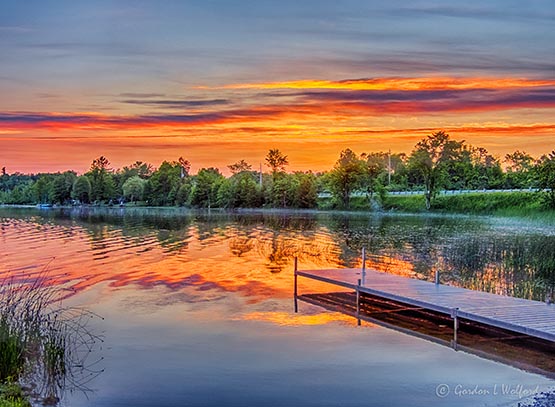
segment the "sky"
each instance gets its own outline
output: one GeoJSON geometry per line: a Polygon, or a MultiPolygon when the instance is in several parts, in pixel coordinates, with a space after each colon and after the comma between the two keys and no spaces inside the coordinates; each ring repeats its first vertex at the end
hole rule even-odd
{"type": "Polygon", "coordinates": [[[331,168],[343,149],[350,148],[357,153],[386,151],[410,153],[417,141],[438,130],[446,130],[452,138],[485,148],[500,158],[517,149],[537,156],[555,150],[555,4],[552,0],[374,1],[281,0],[277,1],[16,1],[2,0],[0,18],[0,163],[9,173],[74,170],[85,172],[93,159],[104,154],[115,169],[139,160],[158,166],[164,160],[190,159],[193,172],[203,167],[216,167],[225,172],[226,166],[243,158],[257,168],[270,148],[279,148],[290,160],[289,170],[323,170],[331,168]]]}

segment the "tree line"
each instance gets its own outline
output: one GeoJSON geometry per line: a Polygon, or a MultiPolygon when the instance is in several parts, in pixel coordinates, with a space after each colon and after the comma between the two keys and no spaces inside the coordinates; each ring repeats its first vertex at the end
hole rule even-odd
{"type": "Polygon", "coordinates": [[[503,160],[488,153],[486,149],[455,140],[443,131],[438,131],[420,140],[409,155],[402,153],[377,152],[357,154],[350,149],[343,150],[332,169],[324,172],[287,172],[288,157],[277,149],[270,149],[265,158],[266,172],[258,171],[243,159],[227,166],[231,174],[227,178],[216,168],[201,168],[196,175],[190,174],[191,162],[181,157],[175,161],[165,161],[157,168],[148,163],[139,161],[119,169],[112,168],[108,159],[102,156],[94,160],[86,173],[80,176],[74,171],[59,173],[21,174],[8,174],[4,167],[0,177],[0,204],[139,204],[153,206],[182,206],[202,208],[317,208],[319,193],[331,194],[331,207],[349,210],[353,193],[363,193],[371,204],[379,206],[389,191],[421,190],[426,199],[426,208],[430,208],[433,200],[440,190],[539,188],[544,192],[546,207],[555,208],[555,151],[537,158],[518,150],[505,156],[503,160]]]}

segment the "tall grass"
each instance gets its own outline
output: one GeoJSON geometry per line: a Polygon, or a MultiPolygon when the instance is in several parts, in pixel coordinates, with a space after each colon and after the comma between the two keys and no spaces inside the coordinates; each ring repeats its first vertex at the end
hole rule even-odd
{"type": "MultiPolygon", "coordinates": [[[[555,217],[555,211],[544,208],[542,195],[536,192],[503,192],[485,193],[475,193],[451,195],[441,195],[435,198],[432,203],[431,211],[438,213],[452,213],[482,215],[491,215],[511,217],[522,217],[548,221],[553,221],[555,217]]],[[[383,209],[396,211],[417,213],[426,211],[424,197],[420,195],[401,196],[391,195],[386,198],[383,209]]]]}
{"type": "Polygon", "coordinates": [[[102,340],[88,329],[89,322],[94,315],[81,309],[63,307],[61,301],[64,293],[48,275],[46,268],[36,276],[10,274],[0,278],[0,384],[17,382],[26,384],[33,388],[36,398],[54,405],[66,389],[83,389],[87,382],[101,371],[92,369],[93,364],[87,363],[91,350],[102,340]]]}

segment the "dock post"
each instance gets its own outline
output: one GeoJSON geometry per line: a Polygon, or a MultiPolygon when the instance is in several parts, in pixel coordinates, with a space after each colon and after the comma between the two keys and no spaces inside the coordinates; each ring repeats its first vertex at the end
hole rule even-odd
{"type": "Polygon", "coordinates": [[[363,281],[364,281],[366,273],[366,251],[364,246],[362,249],[362,277],[363,281]]]}
{"type": "Polygon", "coordinates": [[[440,284],[440,274],[439,270],[436,270],[435,273],[435,284],[438,285],[440,284]]]}
{"type": "Polygon", "coordinates": [[[360,312],[360,293],[361,279],[358,279],[358,283],[356,289],[356,309],[357,325],[359,326],[361,325],[360,312]]]}
{"type": "Polygon", "coordinates": [[[453,308],[451,311],[451,316],[453,319],[453,332],[454,330],[452,345],[454,350],[457,351],[458,339],[458,330],[459,326],[458,313],[459,308],[453,308]]]}
{"type": "Polygon", "coordinates": [[[297,257],[294,257],[294,305],[295,313],[299,312],[298,311],[298,302],[297,298],[298,292],[298,286],[297,282],[298,278],[297,272],[298,268],[298,261],[297,257]]]}

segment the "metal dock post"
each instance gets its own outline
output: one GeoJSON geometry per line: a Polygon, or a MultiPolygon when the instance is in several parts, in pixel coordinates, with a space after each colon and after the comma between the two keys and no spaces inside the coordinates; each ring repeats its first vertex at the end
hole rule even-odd
{"type": "Polygon", "coordinates": [[[298,311],[298,298],[297,300],[298,292],[298,282],[297,284],[298,276],[297,272],[298,270],[298,259],[295,255],[294,260],[294,303],[295,313],[299,312],[298,311]]]}
{"type": "Polygon", "coordinates": [[[358,279],[358,284],[356,288],[356,309],[357,325],[359,326],[361,325],[360,312],[360,295],[361,279],[358,279]]]}

